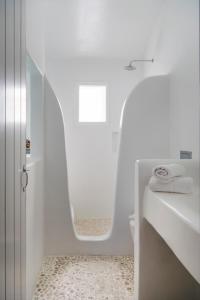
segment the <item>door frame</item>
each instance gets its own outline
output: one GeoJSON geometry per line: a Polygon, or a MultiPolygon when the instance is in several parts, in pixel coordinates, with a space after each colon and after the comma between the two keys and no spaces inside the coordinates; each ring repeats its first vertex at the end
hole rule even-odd
{"type": "Polygon", "coordinates": [[[1,39],[0,48],[0,109],[0,166],[0,299],[5,300],[5,255],[6,251],[5,244],[5,190],[5,0],[0,0],[0,41],[1,39]]]}
{"type": "Polygon", "coordinates": [[[1,40],[0,47],[0,140],[0,245],[1,249],[0,254],[0,263],[1,267],[0,274],[0,300],[30,300],[25,298],[26,292],[26,230],[26,193],[22,190],[23,171],[26,161],[25,151],[26,115],[26,109],[25,54],[25,0],[0,0],[0,36],[1,40]]]}

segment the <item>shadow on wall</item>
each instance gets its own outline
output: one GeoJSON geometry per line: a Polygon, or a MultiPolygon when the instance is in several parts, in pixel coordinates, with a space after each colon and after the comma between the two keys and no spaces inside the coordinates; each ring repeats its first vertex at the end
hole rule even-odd
{"type": "Polygon", "coordinates": [[[75,236],[72,223],[72,217],[69,199],[66,155],[67,139],[65,142],[65,131],[61,108],[57,99],[46,78],[45,81],[45,137],[45,203],[45,237],[46,255],[78,254],[109,255],[109,254],[124,255],[133,254],[131,237],[129,231],[128,216],[133,213],[134,201],[134,164],[137,159],[142,158],[169,158],[169,123],[168,76],[157,76],[148,78],[141,82],[131,93],[126,102],[123,113],[123,119],[121,131],[116,187],[115,204],[115,213],[112,233],[108,240],[100,241],[79,241],[75,236]]]}

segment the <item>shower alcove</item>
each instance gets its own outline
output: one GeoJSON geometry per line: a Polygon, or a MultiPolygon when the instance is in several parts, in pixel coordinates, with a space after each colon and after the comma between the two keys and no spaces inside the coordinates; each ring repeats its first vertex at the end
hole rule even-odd
{"type": "MultiPolygon", "coordinates": [[[[70,201],[70,193],[67,150],[68,146],[68,131],[63,116],[62,107],[46,77],[44,81],[45,93],[45,166],[46,207],[45,226],[45,246],[47,255],[69,253],[77,254],[126,255],[133,255],[133,249],[132,241],[129,229],[129,216],[134,213],[134,165],[136,160],[140,158],[164,158],[169,157],[169,125],[168,76],[163,76],[150,77],[143,80],[135,87],[125,102],[121,119],[120,140],[117,158],[117,163],[115,181],[114,206],[112,218],[112,223],[109,217],[105,222],[102,227],[105,231],[100,231],[95,228],[94,223],[86,223],[86,227],[89,227],[90,232],[84,230],[76,218],[74,206],[70,201]],[[96,236],[92,235],[96,230],[96,236]]],[[[80,159],[85,159],[83,155],[80,159]]],[[[78,184],[75,188],[79,188],[78,184]]]]}

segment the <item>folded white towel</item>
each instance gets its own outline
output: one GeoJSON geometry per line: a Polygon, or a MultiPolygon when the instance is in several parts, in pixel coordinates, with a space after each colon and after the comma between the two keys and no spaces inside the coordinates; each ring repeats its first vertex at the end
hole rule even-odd
{"type": "Polygon", "coordinates": [[[159,178],[159,179],[167,181],[171,181],[174,177],[183,176],[185,173],[185,167],[180,164],[162,164],[164,165],[159,165],[153,168],[152,175],[159,178]]]}
{"type": "Polygon", "coordinates": [[[166,182],[157,178],[158,177],[152,176],[150,179],[149,184],[149,188],[154,192],[164,192],[179,193],[188,194],[193,192],[193,178],[189,177],[177,177],[170,181],[171,182],[166,182]]]}

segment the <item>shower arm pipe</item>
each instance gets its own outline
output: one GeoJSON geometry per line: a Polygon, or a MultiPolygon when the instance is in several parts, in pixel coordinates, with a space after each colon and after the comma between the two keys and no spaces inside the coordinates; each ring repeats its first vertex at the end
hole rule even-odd
{"type": "Polygon", "coordinates": [[[153,64],[154,60],[155,59],[135,59],[131,60],[129,64],[131,65],[132,63],[137,62],[152,62],[153,64]]]}

